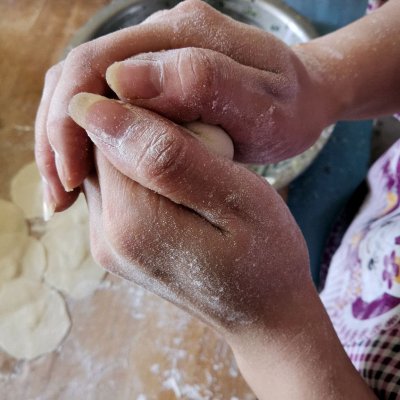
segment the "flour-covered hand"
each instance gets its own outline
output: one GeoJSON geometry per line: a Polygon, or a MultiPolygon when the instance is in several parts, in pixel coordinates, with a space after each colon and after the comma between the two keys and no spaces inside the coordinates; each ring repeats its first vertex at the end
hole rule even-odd
{"type": "Polygon", "coordinates": [[[264,180],[226,157],[214,153],[181,127],[149,111],[90,94],[79,94],[72,100],[70,111],[75,121],[86,130],[96,146],[96,163],[97,173],[85,181],[84,187],[90,211],[93,256],[105,267],[124,278],[134,281],[167,299],[221,330],[236,330],[257,326],[267,314],[271,324],[279,326],[283,311],[296,310],[312,286],[308,266],[307,250],[301,233],[282,199],[264,180]]]}
{"type": "Polygon", "coordinates": [[[68,115],[67,108],[72,97],[79,92],[107,94],[110,90],[105,79],[121,98],[154,111],[179,123],[198,120],[214,125],[220,125],[231,137],[234,143],[236,161],[251,163],[274,162],[297,154],[312,144],[329,121],[322,104],[327,97],[314,85],[301,61],[289,47],[269,33],[236,21],[218,12],[200,0],[186,0],[170,10],[157,13],[139,25],[121,30],[82,45],[72,50],[64,61],[49,70],[36,122],[36,159],[45,183],[45,200],[50,211],[66,209],[74,200],[77,194],[65,193],[79,186],[93,166],[91,146],[86,134],[68,115]]]}

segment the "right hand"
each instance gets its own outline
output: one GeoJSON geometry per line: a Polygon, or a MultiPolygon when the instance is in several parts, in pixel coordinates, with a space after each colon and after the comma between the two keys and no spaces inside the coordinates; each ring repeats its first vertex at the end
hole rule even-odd
{"type": "Polygon", "coordinates": [[[275,162],[299,153],[311,145],[330,120],[321,110],[321,99],[327,99],[313,83],[301,61],[289,47],[272,35],[261,30],[235,21],[198,0],[186,0],[171,10],[157,13],[139,25],[116,32],[79,46],[70,52],[65,61],[49,70],[36,122],[36,158],[40,171],[46,182],[45,197],[58,212],[66,208],[75,200],[76,193],[65,193],[80,185],[93,166],[90,142],[86,134],[68,115],[67,108],[72,96],[83,91],[106,95],[108,88],[105,78],[108,67],[117,61],[124,61],[112,66],[108,73],[109,82],[121,98],[155,111],[177,122],[188,122],[197,120],[222,127],[231,137],[235,146],[235,159],[240,162],[253,163],[275,162]],[[149,99],[149,87],[156,82],[157,97],[149,99]]]}

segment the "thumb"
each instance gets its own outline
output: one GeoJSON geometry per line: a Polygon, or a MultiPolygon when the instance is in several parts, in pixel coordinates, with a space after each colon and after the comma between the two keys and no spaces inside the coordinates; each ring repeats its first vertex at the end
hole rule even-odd
{"type": "Polygon", "coordinates": [[[115,63],[108,68],[106,75],[107,82],[120,99],[156,112],[178,123],[196,120],[220,126],[229,133],[235,145],[235,160],[243,162],[264,162],[268,157],[267,153],[271,147],[265,140],[269,138],[266,132],[270,127],[272,115],[276,107],[272,106],[271,93],[281,93],[284,79],[276,74],[240,64],[224,54],[211,50],[195,48],[180,49],[139,55],[121,62],[115,63]]]}

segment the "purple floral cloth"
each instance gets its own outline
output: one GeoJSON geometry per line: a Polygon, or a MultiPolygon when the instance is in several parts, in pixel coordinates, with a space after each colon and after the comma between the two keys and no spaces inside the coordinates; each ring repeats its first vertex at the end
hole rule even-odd
{"type": "Polygon", "coordinates": [[[358,215],[352,223],[344,236],[341,244],[332,259],[324,289],[321,294],[321,298],[329,314],[339,338],[352,362],[380,399],[400,399],[400,139],[373,165],[368,174],[368,181],[370,192],[358,215]]]}

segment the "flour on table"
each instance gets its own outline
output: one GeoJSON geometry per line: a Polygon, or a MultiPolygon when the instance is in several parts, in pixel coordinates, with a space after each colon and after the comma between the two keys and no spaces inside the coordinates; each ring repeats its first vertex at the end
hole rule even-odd
{"type": "Polygon", "coordinates": [[[0,286],[0,346],[9,354],[16,358],[23,359],[32,359],[56,349],[69,330],[70,322],[63,299],[57,292],[42,283],[29,280],[20,277],[0,286]]]}
{"type": "Polygon", "coordinates": [[[11,182],[11,200],[22,209],[26,218],[28,219],[42,217],[42,189],[41,180],[38,169],[35,162],[28,164],[21,168],[13,178],[11,182]]]}

